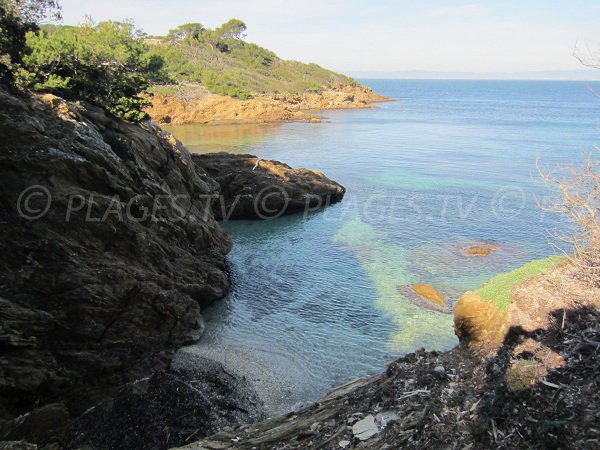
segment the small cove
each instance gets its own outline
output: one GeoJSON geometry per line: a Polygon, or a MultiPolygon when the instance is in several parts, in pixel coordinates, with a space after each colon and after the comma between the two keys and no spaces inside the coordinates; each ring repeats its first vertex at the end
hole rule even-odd
{"type": "Polygon", "coordinates": [[[515,268],[529,260],[554,254],[552,231],[566,229],[561,220],[537,208],[536,201],[552,202],[552,193],[543,187],[536,173],[535,159],[538,154],[544,166],[576,160],[593,150],[598,141],[599,101],[591,91],[597,82],[366,80],[377,92],[398,99],[372,110],[324,111],[327,120],[320,124],[290,123],[271,125],[186,125],[169,129],[193,151],[229,151],[247,153],[321,171],[348,188],[344,202],[319,212],[288,216],[269,222],[237,221],[222,224],[236,242],[229,257],[233,283],[231,295],[206,310],[207,331],[196,350],[209,357],[215,352],[236,362],[239,371],[250,365],[260,368],[250,371],[260,384],[275,391],[270,409],[276,413],[316,398],[336,384],[383,369],[384,362],[422,347],[432,350],[447,350],[456,344],[450,314],[421,308],[402,294],[403,287],[416,283],[433,284],[452,304],[465,290],[474,289],[491,276],[515,268]],[[495,242],[500,250],[486,257],[466,257],[461,251],[473,242],[495,242]],[[270,384],[269,376],[285,382],[270,384]]]}

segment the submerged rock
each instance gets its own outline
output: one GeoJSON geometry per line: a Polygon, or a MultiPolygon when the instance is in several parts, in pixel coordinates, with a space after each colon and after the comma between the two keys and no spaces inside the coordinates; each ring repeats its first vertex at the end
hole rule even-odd
{"type": "Polygon", "coordinates": [[[264,160],[252,155],[237,155],[225,153],[193,154],[193,160],[199,170],[206,173],[218,182],[220,195],[215,198],[212,205],[213,214],[219,219],[258,219],[267,220],[276,218],[284,214],[314,211],[342,200],[346,189],[320,172],[306,169],[294,169],[283,163],[276,161],[264,160]]]}
{"type": "Polygon", "coordinates": [[[437,289],[430,285],[426,284],[414,284],[412,285],[403,285],[396,288],[398,293],[402,296],[409,299],[412,303],[427,309],[444,312],[450,312],[450,306],[444,297],[437,289]]]}
{"type": "Polygon", "coordinates": [[[427,284],[415,284],[411,286],[411,287],[414,292],[425,300],[437,305],[444,305],[445,301],[443,295],[436,289],[432,286],[427,284]]]}
{"type": "Polygon", "coordinates": [[[477,243],[479,244],[472,245],[464,249],[463,253],[468,256],[487,256],[499,249],[498,245],[486,243],[477,243]]]}

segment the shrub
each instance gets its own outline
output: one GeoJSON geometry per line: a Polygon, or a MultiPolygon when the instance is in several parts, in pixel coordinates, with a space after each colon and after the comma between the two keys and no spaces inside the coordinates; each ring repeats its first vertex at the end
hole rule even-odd
{"type": "Polygon", "coordinates": [[[576,226],[577,231],[569,236],[560,236],[560,238],[570,246],[564,253],[574,253],[570,257],[578,269],[578,273],[582,278],[596,286],[600,286],[600,159],[590,156],[583,167],[578,168],[571,166],[562,169],[557,176],[556,172],[546,173],[537,168],[543,180],[554,187],[561,195],[560,200],[548,208],[544,209],[564,215],[576,226]]]}
{"type": "Polygon", "coordinates": [[[25,36],[28,31],[38,30],[37,24],[40,20],[49,18],[54,19],[60,19],[60,8],[55,0],[0,0],[0,83],[12,86],[14,82],[14,72],[18,69],[25,47],[25,36]]]}
{"type": "Polygon", "coordinates": [[[64,26],[38,32],[29,32],[26,36],[26,52],[17,78],[21,86],[39,91],[49,91],[68,99],[84,100],[104,107],[118,116],[133,121],[144,120],[146,116],[141,109],[148,104],[137,95],[147,89],[152,82],[157,82],[164,78],[162,71],[163,59],[148,48],[143,41],[144,35],[130,22],[103,22],[96,25],[89,23],[79,27],[64,26]]]}

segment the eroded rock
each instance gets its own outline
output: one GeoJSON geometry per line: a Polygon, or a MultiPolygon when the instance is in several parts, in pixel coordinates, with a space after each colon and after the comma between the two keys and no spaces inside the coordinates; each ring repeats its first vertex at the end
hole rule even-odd
{"type": "Polygon", "coordinates": [[[285,214],[297,212],[311,212],[342,200],[345,193],[344,187],[328,178],[320,172],[306,169],[294,169],[287,165],[277,161],[263,160],[252,155],[238,155],[223,153],[211,153],[207,154],[193,154],[192,157],[198,170],[204,171],[218,182],[220,195],[215,197],[211,208],[218,219],[256,219],[269,220],[285,214]]]}
{"type": "Polygon", "coordinates": [[[107,397],[124,383],[168,365],[171,348],[197,340],[202,332],[200,308],[225,295],[229,286],[224,257],[232,244],[210,213],[206,215],[207,196],[214,192],[218,185],[195,166],[187,150],[169,134],[150,124],[132,125],[116,119],[95,106],[76,107],[53,95],[17,97],[0,90],[0,232],[4,238],[0,242],[0,423],[6,423],[35,409],[61,401],[73,417],[107,397]],[[33,186],[37,194],[23,204],[24,197],[33,186]]]}

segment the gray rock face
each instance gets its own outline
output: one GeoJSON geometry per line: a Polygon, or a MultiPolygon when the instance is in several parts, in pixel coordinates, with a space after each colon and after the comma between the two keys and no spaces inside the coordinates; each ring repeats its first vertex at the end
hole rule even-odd
{"type": "MultiPolygon", "coordinates": [[[[58,402],[65,417],[78,415],[112,393],[123,384],[168,364],[170,349],[197,340],[202,332],[200,308],[225,295],[229,287],[224,257],[232,244],[211,215],[208,198],[219,186],[194,164],[187,150],[169,134],[150,124],[132,125],[115,119],[95,107],[74,107],[52,95],[19,98],[0,90],[0,335],[0,423],[7,422],[39,406],[58,402]]],[[[8,433],[7,439],[18,440],[20,436],[8,433]]]]}
{"type": "Polygon", "coordinates": [[[263,160],[252,155],[238,155],[223,153],[212,153],[210,154],[193,154],[192,157],[200,173],[207,173],[219,183],[219,195],[212,204],[215,217],[219,219],[256,219],[269,220],[285,214],[300,212],[310,212],[341,201],[345,193],[345,188],[336,182],[329,179],[322,173],[306,169],[294,169],[287,165],[277,161],[263,160]]]}

